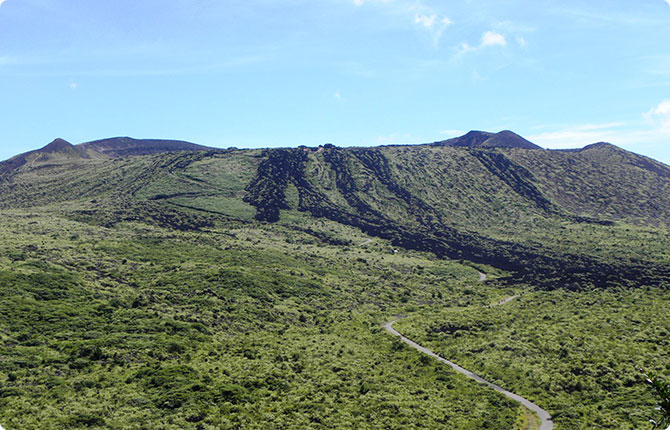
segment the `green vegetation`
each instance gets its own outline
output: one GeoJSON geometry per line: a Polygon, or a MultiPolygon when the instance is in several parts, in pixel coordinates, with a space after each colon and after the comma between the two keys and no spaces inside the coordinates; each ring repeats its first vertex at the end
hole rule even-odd
{"type": "Polygon", "coordinates": [[[670,371],[667,355],[670,347],[670,316],[667,311],[670,306],[670,297],[665,290],[643,288],[634,290],[586,291],[575,293],[559,290],[548,292],[525,292],[519,297],[501,306],[487,306],[483,302],[469,307],[448,309],[409,318],[396,323],[396,329],[419,343],[496,383],[543,406],[551,413],[558,429],[600,428],[623,429],[640,429],[647,423],[654,403],[636,370],[641,367],[662,373],[670,371]]]}
{"type": "Polygon", "coordinates": [[[374,428],[533,429],[538,419],[516,404],[407,347],[384,332],[380,325],[395,315],[408,315],[395,328],[446,357],[533,401],[553,413],[557,430],[592,428],[642,428],[656,402],[634,370],[642,367],[658,374],[668,374],[670,247],[667,166],[604,146],[568,153],[430,146],[342,150],[330,146],[317,148],[202,151],[119,157],[52,152],[30,155],[19,167],[3,164],[0,182],[0,423],[6,428],[214,429],[225,428],[374,428]],[[519,296],[501,306],[489,306],[511,296],[519,296]],[[488,275],[487,283],[478,282],[480,270],[488,275]]]}
{"type": "Polygon", "coordinates": [[[349,228],[327,222],[302,220],[303,229],[320,230],[325,238],[353,244],[345,247],[330,245],[313,235],[284,225],[265,226],[231,222],[214,226],[206,234],[126,221],[104,228],[103,222],[75,221],[60,213],[34,209],[2,211],[0,291],[0,423],[9,428],[257,428],[324,428],[438,426],[467,429],[511,427],[519,413],[518,406],[395,343],[378,325],[389,314],[407,312],[426,302],[458,307],[462,281],[474,282],[478,275],[475,269],[418,253],[393,253],[389,244],[376,240],[364,247],[357,245],[369,238],[349,228]]]}
{"type": "Polygon", "coordinates": [[[644,376],[657,397],[659,404],[656,409],[659,410],[661,418],[657,420],[650,420],[653,425],[658,428],[664,427],[666,425],[670,425],[670,384],[654,374],[653,372],[650,372],[644,376]]]}

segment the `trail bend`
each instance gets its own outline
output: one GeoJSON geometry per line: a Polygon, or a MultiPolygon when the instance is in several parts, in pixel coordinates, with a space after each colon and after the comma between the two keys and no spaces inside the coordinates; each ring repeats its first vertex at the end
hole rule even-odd
{"type": "Polygon", "coordinates": [[[399,337],[401,341],[413,348],[451,367],[456,371],[480,383],[489,387],[511,399],[521,404],[528,409],[536,413],[540,419],[541,423],[539,430],[553,430],[554,426],[551,416],[548,412],[532,402],[493,383],[488,381],[476,374],[440,356],[428,349],[405,337],[393,328],[393,324],[403,317],[392,320],[384,325],[386,331],[395,336],[399,337]]]}

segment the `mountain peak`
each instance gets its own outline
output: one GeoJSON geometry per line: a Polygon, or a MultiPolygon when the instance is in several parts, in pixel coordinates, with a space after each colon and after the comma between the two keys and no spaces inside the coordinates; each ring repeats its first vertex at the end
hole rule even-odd
{"type": "Polygon", "coordinates": [[[515,133],[509,130],[505,130],[495,133],[473,130],[462,136],[430,144],[433,146],[440,146],[463,147],[473,148],[477,147],[496,148],[511,148],[534,149],[542,149],[538,146],[515,133]]]}
{"type": "Polygon", "coordinates": [[[69,150],[74,149],[74,145],[63,139],[57,138],[47,145],[39,150],[38,151],[42,153],[50,153],[61,152],[65,150],[69,150]]]}
{"type": "Polygon", "coordinates": [[[483,131],[476,130],[472,130],[462,136],[450,139],[440,142],[435,142],[441,146],[466,147],[476,147],[481,146],[489,139],[495,134],[483,131]]]}
{"type": "Polygon", "coordinates": [[[601,142],[603,141],[587,145],[580,149],[580,151],[590,150],[593,149],[604,148],[619,149],[619,148],[612,144],[607,142],[601,142]]]}

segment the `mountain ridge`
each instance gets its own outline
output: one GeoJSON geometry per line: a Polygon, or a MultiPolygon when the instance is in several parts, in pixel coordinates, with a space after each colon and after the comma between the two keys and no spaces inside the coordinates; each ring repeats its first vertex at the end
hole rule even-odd
{"type": "Polygon", "coordinates": [[[609,427],[633,430],[648,424],[647,415],[635,412],[652,406],[629,370],[638,366],[662,370],[666,359],[670,274],[670,166],[603,143],[573,152],[479,145],[494,136],[474,133],[471,147],[440,145],[243,149],[143,152],[157,147],[121,139],[81,147],[58,138],[39,150],[16,157],[24,165],[0,174],[0,286],[0,332],[2,424],[20,428],[271,428],[340,427],[512,428],[525,417],[519,406],[430,364],[380,330],[394,315],[412,315],[400,323],[404,334],[438,351],[550,411],[560,428],[609,427]],[[507,297],[518,297],[509,305],[494,307],[507,297]]]}
{"type": "Polygon", "coordinates": [[[81,143],[76,146],[85,150],[93,150],[102,154],[114,157],[148,155],[157,153],[179,151],[193,151],[212,150],[212,148],[185,141],[177,140],[155,139],[136,139],[129,137],[114,137],[81,143]]]}
{"type": "MultiPolygon", "coordinates": [[[[138,139],[126,136],[120,136],[94,140],[73,145],[65,139],[58,138],[41,148],[16,155],[6,160],[0,162],[0,174],[11,169],[2,166],[11,160],[36,153],[48,153],[61,152],[66,149],[74,149],[82,154],[85,159],[92,152],[111,157],[136,156],[178,151],[210,151],[223,149],[210,147],[182,140],[162,139],[138,139]]],[[[476,149],[495,148],[506,148],[529,149],[560,152],[582,152],[595,149],[610,148],[631,152],[607,142],[598,142],[586,145],[581,148],[555,149],[544,149],[510,130],[503,130],[496,133],[476,130],[472,130],[461,136],[419,145],[438,147],[451,147],[476,149]]],[[[418,146],[416,145],[381,145],[377,147],[394,146],[418,146]]],[[[657,163],[663,163],[650,157],[642,156],[657,163]]],[[[322,147],[336,147],[331,144],[327,144],[322,147]]]]}
{"type": "Polygon", "coordinates": [[[541,147],[531,142],[517,134],[509,130],[505,130],[495,133],[473,130],[462,136],[436,142],[429,144],[432,146],[444,146],[474,148],[511,148],[534,149],[542,149],[541,147]]]}

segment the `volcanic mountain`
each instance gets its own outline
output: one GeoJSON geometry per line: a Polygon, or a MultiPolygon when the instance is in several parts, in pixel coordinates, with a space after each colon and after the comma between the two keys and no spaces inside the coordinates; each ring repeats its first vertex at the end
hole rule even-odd
{"type": "Polygon", "coordinates": [[[0,420],[6,428],[164,428],[168,430],[219,428],[389,428],[510,429],[533,421],[526,411],[483,386],[460,380],[448,367],[423,359],[383,332],[382,324],[394,315],[409,315],[394,326],[402,333],[537,404],[554,417],[558,429],[602,428],[639,429],[647,425],[653,406],[633,368],[667,371],[670,257],[670,166],[602,142],[574,151],[544,150],[511,132],[476,132],[435,144],[350,148],[332,146],[258,149],[211,149],[185,142],[116,138],[73,145],[61,139],[0,164],[0,420]]]}
{"type": "Polygon", "coordinates": [[[471,131],[462,136],[442,141],[432,143],[431,146],[443,146],[462,147],[475,148],[479,147],[498,148],[512,148],[535,149],[541,149],[541,147],[529,141],[515,133],[509,130],[505,130],[497,133],[493,133],[482,131],[471,131]]]}
{"type": "MultiPolygon", "coordinates": [[[[495,133],[472,131],[463,136],[426,145],[367,148],[341,148],[330,145],[313,148],[246,150],[215,150],[183,141],[137,140],[125,137],[100,140],[73,146],[60,138],[39,150],[16,156],[0,165],[0,207],[35,205],[62,200],[91,199],[116,195],[137,206],[147,202],[160,202],[160,207],[263,222],[276,222],[292,211],[353,226],[370,235],[387,239],[397,246],[431,252],[440,257],[464,259],[509,270],[524,279],[540,276],[549,287],[552,283],[606,285],[623,282],[662,282],[670,277],[669,267],[649,262],[644,254],[634,258],[621,248],[621,255],[606,247],[594,255],[589,242],[566,250],[561,238],[564,225],[594,229],[598,237],[620,224],[668,227],[670,218],[670,166],[601,142],[573,152],[545,150],[510,131],[495,133]],[[611,253],[629,261],[611,264],[611,253]],[[39,168],[40,175],[29,174],[39,168]]],[[[166,218],[160,215],[156,222],[164,222],[166,218]]],[[[578,240],[587,240],[587,233],[578,240]]]]}
{"type": "Polygon", "coordinates": [[[85,150],[91,150],[108,156],[115,157],[147,155],[166,152],[183,151],[195,151],[208,150],[212,149],[205,146],[183,141],[173,140],[147,139],[135,139],[128,137],[116,137],[82,143],[76,146],[85,150]]]}
{"type": "Polygon", "coordinates": [[[58,138],[45,146],[39,149],[20,154],[0,163],[0,175],[14,171],[27,163],[33,166],[48,164],[60,164],[64,162],[83,159],[107,157],[114,158],[128,156],[134,156],[147,155],[167,152],[212,150],[212,148],[183,141],[173,140],[145,139],[135,139],[128,137],[115,137],[73,145],[64,139],[58,138]]]}

